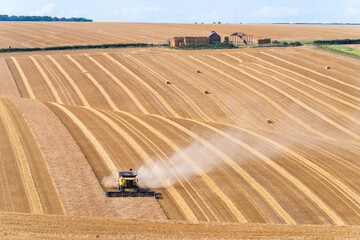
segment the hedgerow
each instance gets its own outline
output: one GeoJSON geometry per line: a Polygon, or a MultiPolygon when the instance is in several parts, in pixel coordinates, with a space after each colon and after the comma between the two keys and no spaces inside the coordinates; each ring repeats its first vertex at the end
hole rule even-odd
{"type": "Polygon", "coordinates": [[[125,44],[127,43],[123,43],[119,44],[112,44],[92,45],[84,45],[64,46],[59,46],[40,48],[10,48],[0,49],[0,53],[21,52],[43,51],[67,50],[73,50],[90,49],[94,49],[105,48],[103,49],[110,48],[137,48],[148,47],[165,46],[163,45],[158,45],[142,43],[131,43],[125,44]]]}

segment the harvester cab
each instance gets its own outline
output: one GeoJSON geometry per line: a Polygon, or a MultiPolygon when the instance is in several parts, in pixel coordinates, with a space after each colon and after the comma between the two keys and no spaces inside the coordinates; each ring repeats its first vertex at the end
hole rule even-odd
{"type": "Polygon", "coordinates": [[[130,192],[138,192],[139,190],[138,186],[137,185],[138,179],[136,178],[138,174],[137,172],[133,172],[131,168],[129,171],[119,172],[118,185],[118,189],[119,191],[130,192]]]}
{"type": "Polygon", "coordinates": [[[105,191],[105,195],[108,197],[135,197],[152,196],[156,198],[157,196],[156,192],[155,191],[143,190],[139,188],[137,176],[138,176],[138,172],[137,171],[133,172],[131,168],[129,171],[126,171],[118,172],[118,183],[117,190],[119,191],[105,191]]]}

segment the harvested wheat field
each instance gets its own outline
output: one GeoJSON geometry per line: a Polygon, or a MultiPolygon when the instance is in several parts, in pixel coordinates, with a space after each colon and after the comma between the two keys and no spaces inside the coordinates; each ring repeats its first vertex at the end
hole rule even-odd
{"type": "Polygon", "coordinates": [[[42,47],[72,45],[107,44],[114,43],[147,43],[162,44],[166,43],[166,39],[175,36],[205,36],[214,30],[219,33],[222,37],[227,36],[235,32],[243,32],[250,35],[253,35],[255,39],[262,38],[268,38],[280,40],[306,40],[359,38],[360,34],[360,27],[356,25],[341,26],[337,25],[267,25],[217,24],[172,24],[164,23],[160,24],[150,23],[84,23],[48,22],[0,22],[0,48],[17,47],[42,47]]]}
{"type": "MultiPolygon", "coordinates": [[[[114,216],[126,218],[211,222],[215,224],[234,222],[237,229],[255,226],[280,235],[272,226],[287,226],[294,234],[285,231],[284,236],[297,238],[299,231],[306,236],[307,232],[314,237],[322,238],[318,225],[335,226],[360,225],[360,173],[359,118],[360,62],[340,56],[307,47],[302,48],[221,50],[209,51],[178,51],[163,49],[136,49],[53,52],[4,55],[22,99],[12,96],[11,100],[2,99],[3,130],[14,139],[15,134],[29,138],[27,142],[38,143],[30,148],[42,153],[42,161],[47,167],[28,170],[29,175],[45,169],[58,203],[42,203],[42,191],[46,186],[36,186],[36,179],[32,179],[42,209],[46,207],[56,210],[34,211],[32,205],[14,212],[94,216],[114,216]],[[103,191],[112,187],[107,181],[115,178],[117,170],[138,169],[141,187],[157,190],[163,198],[118,198],[106,199],[103,191]],[[31,129],[32,135],[7,126],[6,118],[23,119],[19,127],[31,129]],[[306,225],[317,226],[302,229],[306,225]],[[240,225],[255,223],[263,225],[240,225]]],[[[1,211],[9,211],[11,199],[30,203],[22,171],[14,171],[23,192],[14,197],[9,193],[1,211]]],[[[350,238],[358,235],[357,228],[343,228],[350,238]]],[[[16,164],[16,152],[9,152],[10,162],[16,164]]],[[[333,237],[341,236],[334,227],[333,237]]],[[[52,238],[51,234],[45,231],[42,236],[52,238]]],[[[24,229],[21,234],[33,234],[24,229]]],[[[174,224],[177,235],[179,225],[174,224]]],[[[264,236],[263,232],[253,238],[264,236]]],[[[6,142],[10,146],[17,143],[6,142]]]]}
{"type": "Polygon", "coordinates": [[[91,239],[188,239],[265,239],[357,239],[360,233],[360,228],[352,226],[341,227],[331,226],[297,226],[265,224],[242,224],[220,223],[215,224],[209,223],[170,222],[168,221],[145,221],[123,220],[119,218],[70,217],[65,216],[43,215],[36,215],[12,213],[4,213],[0,215],[1,224],[0,227],[0,238],[6,239],[91,239]],[[19,222],[24,223],[19,226],[19,222]]]}
{"type": "MultiPolygon", "coordinates": [[[[79,147],[92,171],[83,174],[95,174],[99,193],[110,188],[102,180],[116,175],[117,170],[130,168],[139,169],[142,186],[154,189],[162,193],[162,199],[157,200],[158,208],[154,205],[154,213],[160,220],[162,210],[168,219],[174,220],[301,225],[358,225],[360,220],[359,155],[359,75],[357,70],[360,64],[352,60],[310,48],[291,48],[287,49],[263,49],[200,51],[176,51],[161,49],[143,49],[46,53],[8,56],[6,60],[22,98],[29,98],[44,111],[51,111],[61,122],[79,147]],[[325,64],[331,66],[330,70],[324,68],[325,64]]],[[[65,195],[66,189],[60,179],[72,171],[71,166],[61,171],[56,171],[55,164],[48,153],[49,168],[55,181],[60,197],[75,212],[76,207],[69,201],[76,196],[65,195]]],[[[27,106],[21,109],[30,126],[32,113],[26,113],[27,106]]],[[[46,144],[38,142],[45,152],[46,144]]],[[[100,206],[92,211],[102,211],[100,206]]],[[[24,104],[14,100],[19,106],[24,104]]]]}

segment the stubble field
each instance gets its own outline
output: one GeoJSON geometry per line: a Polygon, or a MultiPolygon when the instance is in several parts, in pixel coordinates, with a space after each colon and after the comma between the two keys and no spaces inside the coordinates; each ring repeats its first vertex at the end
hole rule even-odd
{"type": "MultiPolygon", "coordinates": [[[[103,221],[124,221],[125,226],[135,224],[129,220],[98,218],[67,218],[66,216],[116,217],[138,219],[156,219],[166,225],[157,235],[150,231],[158,223],[137,221],[137,228],[148,229],[148,238],[181,234],[182,224],[165,220],[188,221],[190,233],[206,238],[211,231],[207,226],[228,228],[228,239],[248,231],[249,237],[275,236],[300,238],[307,235],[315,238],[347,236],[351,238],[358,236],[360,217],[359,115],[360,63],[355,60],[306,47],[301,48],[220,50],[206,51],[180,51],[157,48],[147,49],[99,50],[3,54],[0,95],[1,167],[1,192],[0,210],[4,223],[0,228],[15,238],[16,220],[26,225],[33,218],[54,224],[61,219],[68,224],[78,221],[87,226],[98,226],[100,232],[114,233],[108,237],[119,236],[109,227],[105,231],[103,221]],[[139,169],[141,186],[157,190],[163,198],[124,198],[106,199],[103,190],[111,189],[117,170],[139,169]],[[193,229],[191,223],[210,222],[193,229]],[[349,225],[354,227],[336,228],[349,225]]],[[[51,238],[57,235],[43,230],[30,230],[23,228],[19,234],[51,238]]],[[[82,230],[63,227],[78,237],[84,237],[82,230]]]]}
{"type": "Polygon", "coordinates": [[[259,25],[253,24],[249,25],[237,24],[172,24],[163,23],[161,24],[147,23],[84,23],[42,22],[38,23],[32,22],[0,22],[0,48],[17,47],[40,47],[78,45],[89,45],[119,43],[145,43],[164,44],[168,38],[176,36],[205,36],[214,30],[219,33],[222,37],[227,36],[235,32],[243,32],[247,34],[253,35],[255,39],[262,38],[269,38],[279,40],[308,40],[331,39],[359,38],[360,34],[360,27],[356,25],[341,26],[337,25],[259,25]]]}

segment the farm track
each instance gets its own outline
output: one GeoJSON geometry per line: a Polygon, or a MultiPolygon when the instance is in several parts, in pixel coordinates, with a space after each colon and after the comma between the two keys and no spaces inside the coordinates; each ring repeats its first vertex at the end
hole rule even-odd
{"type": "Polygon", "coordinates": [[[0,48],[17,47],[42,47],[72,45],[107,44],[112,43],[154,43],[159,44],[166,43],[167,38],[175,36],[205,36],[213,30],[217,32],[222,36],[229,35],[235,32],[242,32],[253,35],[255,39],[262,38],[268,38],[280,40],[302,40],[333,39],[335,35],[338,39],[355,38],[359,37],[360,29],[358,26],[321,26],[291,25],[243,25],[223,24],[219,25],[199,24],[174,24],[120,23],[68,23],[60,22],[48,23],[44,22],[40,23],[32,22],[2,22],[0,25],[1,38],[0,39],[0,48]]]}
{"type": "MultiPolygon", "coordinates": [[[[268,225],[258,225],[282,238],[275,224],[282,224],[293,231],[295,238],[298,230],[306,237],[306,225],[359,225],[360,217],[359,157],[360,151],[358,142],[360,126],[359,91],[359,77],[353,69],[360,66],[358,62],[351,62],[340,56],[330,59],[327,53],[308,48],[284,49],[255,49],[204,51],[181,51],[145,49],[105,50],[54,53],[45,53],[9,56],[6,60],[22,97],[39,100],[61,121],[83,154],[82,161],[89,165],[83,173],[92,168],[93,174],[92,181],[97,187],[97,193],[112,188],[103,183],[104,178],[116,175],[119,169],[165,168],[167,174],[161,171],[156,173],[157,183],[149,186],[162,194],[162,199],[141,202],[154,210],[152,214],[160,219],[183,220],[193,222],[214,222],[214,229],[223,222],[246,223],[263,223],[268,225]],[[324,63],[332,67],[329,71],[324,68],[324,63]]],[[[64,209],[59,214],[79,215],[59,179],[71,175],[70,170],[63,167],[64,175],[54,172],[54,160],[48,161],[55,185],[59,188],[58,200],[64,209]]],[[[1,177],[0,188],[5,197],[0,199],[2,211],[20,212],[11,201],[7,178],[1,177]]],[[[35,192],[29,197],[28,187],[23,187],[22,200],[33,199],[23,212],[41,213],[41,208],[37,208],[35,192]]],[[[5,147],[16,141],[17,130],[12,130],[8,120],[0,124],[0,131],[4,134],[9,130],[12,141],[4,141],[5,147]]],[[[111,214],[108,207],[102,215],[94,206],[89,216],[122,216],[119,210],[111,214]]],[[[13,172],[21,180],[21,174],[31,187],[30,175],[13,172]]],[[[113,202],[104,202],[98,197],[98,203],[118,206],[113,202]]],[[[152,176],[145,176],[144,183],[151,182],[152,176]]],[[[327,233],[319,231],[316,236],[321,238],[327,233]]],[[[351,239],[351,228],[345,228],[351,239]]],[[[27,235],[29,230],[24,228],[23,233],[27,235]]],[[[4,171],[5,165],[0,166],[0,171],[4,171]]],[[[137,211],[137,217],[144,217],[137,211]]],[[[136,208],[134,203],[129,209],[136,208]]],[[[49,218],[45,215],[39,218],[49,218]]],[[[149,37],[144,33],[143,38],[149,37]]]]}

